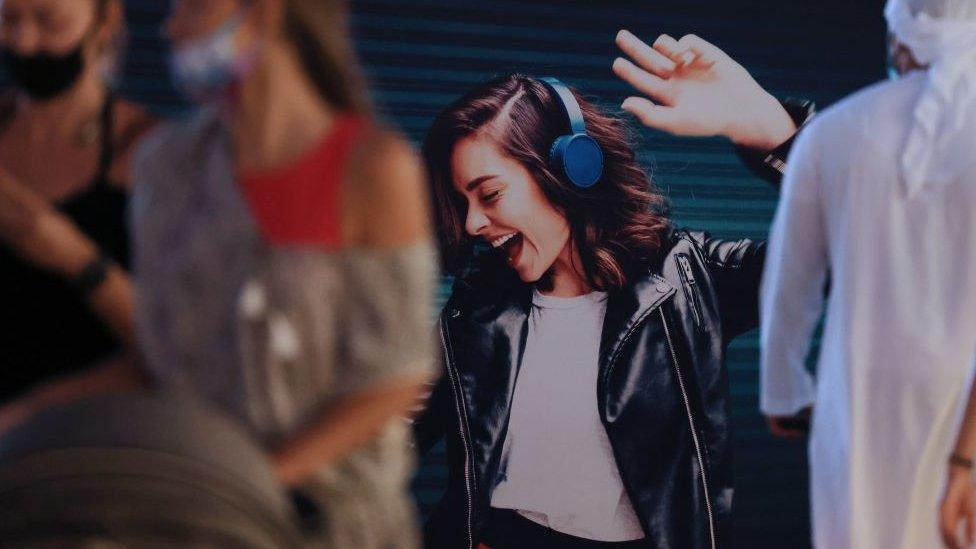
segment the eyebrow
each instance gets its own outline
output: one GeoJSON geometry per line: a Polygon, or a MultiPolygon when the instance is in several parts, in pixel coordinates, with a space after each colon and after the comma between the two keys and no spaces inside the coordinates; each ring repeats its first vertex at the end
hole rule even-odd
{"type": "Polygon", "coordinates": [[[499,177],[496,175],[486,175],[475,178],[466,185],[466,190],[470,192],[473,191],[484,182],[494,178],[499,177]]]}

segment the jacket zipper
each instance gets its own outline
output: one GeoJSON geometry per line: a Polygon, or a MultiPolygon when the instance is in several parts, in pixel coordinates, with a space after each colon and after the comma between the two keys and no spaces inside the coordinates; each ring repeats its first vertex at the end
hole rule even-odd
{"type": "Polygon", "coordinates": [[[464,464],[465,490],[467,498],[467,521],[468,549],[474,549],[473,532],[473,491],[471,479],[471,464],[469,444],[466,428],[468,423],[460,389],[459,373],[455,372],[453,363],[448,347],[446,333],[446,327],[442,320],[440,333],[448,375],[454,395],[454,402],[459,421],[459,430],[464,451],[464,464]]]}
{"type": "Polygon", "coordinates": [[[681,276],[686,284],[685,289],[686,296],[691,303],[691,305],[696,327],[701,328],[704,326],[701,309],[697,293],[695,288],[696,282],[691,264],[687,256],[683,254],[678,254],[677,259],[680,269],[679,269],[681,276]]]}
{"type": "Polygon", "coordinates": [[[674,365],[675,371],[685,408],[692,436],[700,471],[706,508],[708,517],[711,548],[716,549],[715,531],[713,513],[707,481],[707,477],[701,447],[688,396],[672,341],[669,327],[663,309],[659,309],[670,354],[674,365]]]}

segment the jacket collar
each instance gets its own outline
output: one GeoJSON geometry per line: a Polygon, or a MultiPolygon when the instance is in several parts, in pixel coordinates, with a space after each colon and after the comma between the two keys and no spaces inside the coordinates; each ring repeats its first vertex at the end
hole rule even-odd
{"type": "Polygon", "coordinates": [[[637,325],[675,293],[675,288],[663,278],[653,273],[650,273],[629,287],[613,293],[609,296],[600,347],[600,361],[601,371],[605,370],[627,338],[637,325]]]}
{"type": "MultiPolygon", "coordinates": [[[[676,292],[675,288],[661,276],[648,271],[645,276],[626,288],[610,293],[602,332],[599,357],[601,370],[607,366],[634,328],[676,292]]],[[[474,315],[479,321],[505,319],[502,325],[508,328],[509,341],[513,341],[513,365],[518,368],[525,341],[525,324],[531,304],[531,288],[524,285],[508,286],[509,291],[497,293],[465,313],[474,315]]],[[[450,317],[460,316],[461,312],[457,307],[450,307],[448,313],[450,317]]]]}

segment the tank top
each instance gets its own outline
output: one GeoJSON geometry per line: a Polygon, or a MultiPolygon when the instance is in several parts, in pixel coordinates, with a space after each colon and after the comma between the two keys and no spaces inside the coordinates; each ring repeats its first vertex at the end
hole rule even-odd
{"type": "MultiPolygon", "coordinates": [[[[5,244],[0,243],[0,352],[0,403],[8,401],[43,381],[82,370],[120,351],[121,343],[61,276],[37,267],[24,260],[5,244]]],[[[111,134],[115,99],[109,96],[100,117],[101,133],[101,147],[97,172],[92,182],[81,190],[56,204],[57,208],[66,215],[107,254],[127,268],[129,263],[128,236],[126,224],[127,193],[110,184],[108,174],[114,158],[111,134]]]]}

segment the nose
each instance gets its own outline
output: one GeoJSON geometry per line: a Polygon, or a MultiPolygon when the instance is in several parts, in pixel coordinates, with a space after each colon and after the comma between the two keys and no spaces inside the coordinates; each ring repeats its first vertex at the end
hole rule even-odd
{"type": "Polygon", "coordinates": [[[469,204],[465,222],[465,229],[468,234],[472,236],[478,236],[483,233],[485,229],[489,226],[490,222],[482,209],[475,204],[473,205],[469,204]]]}

